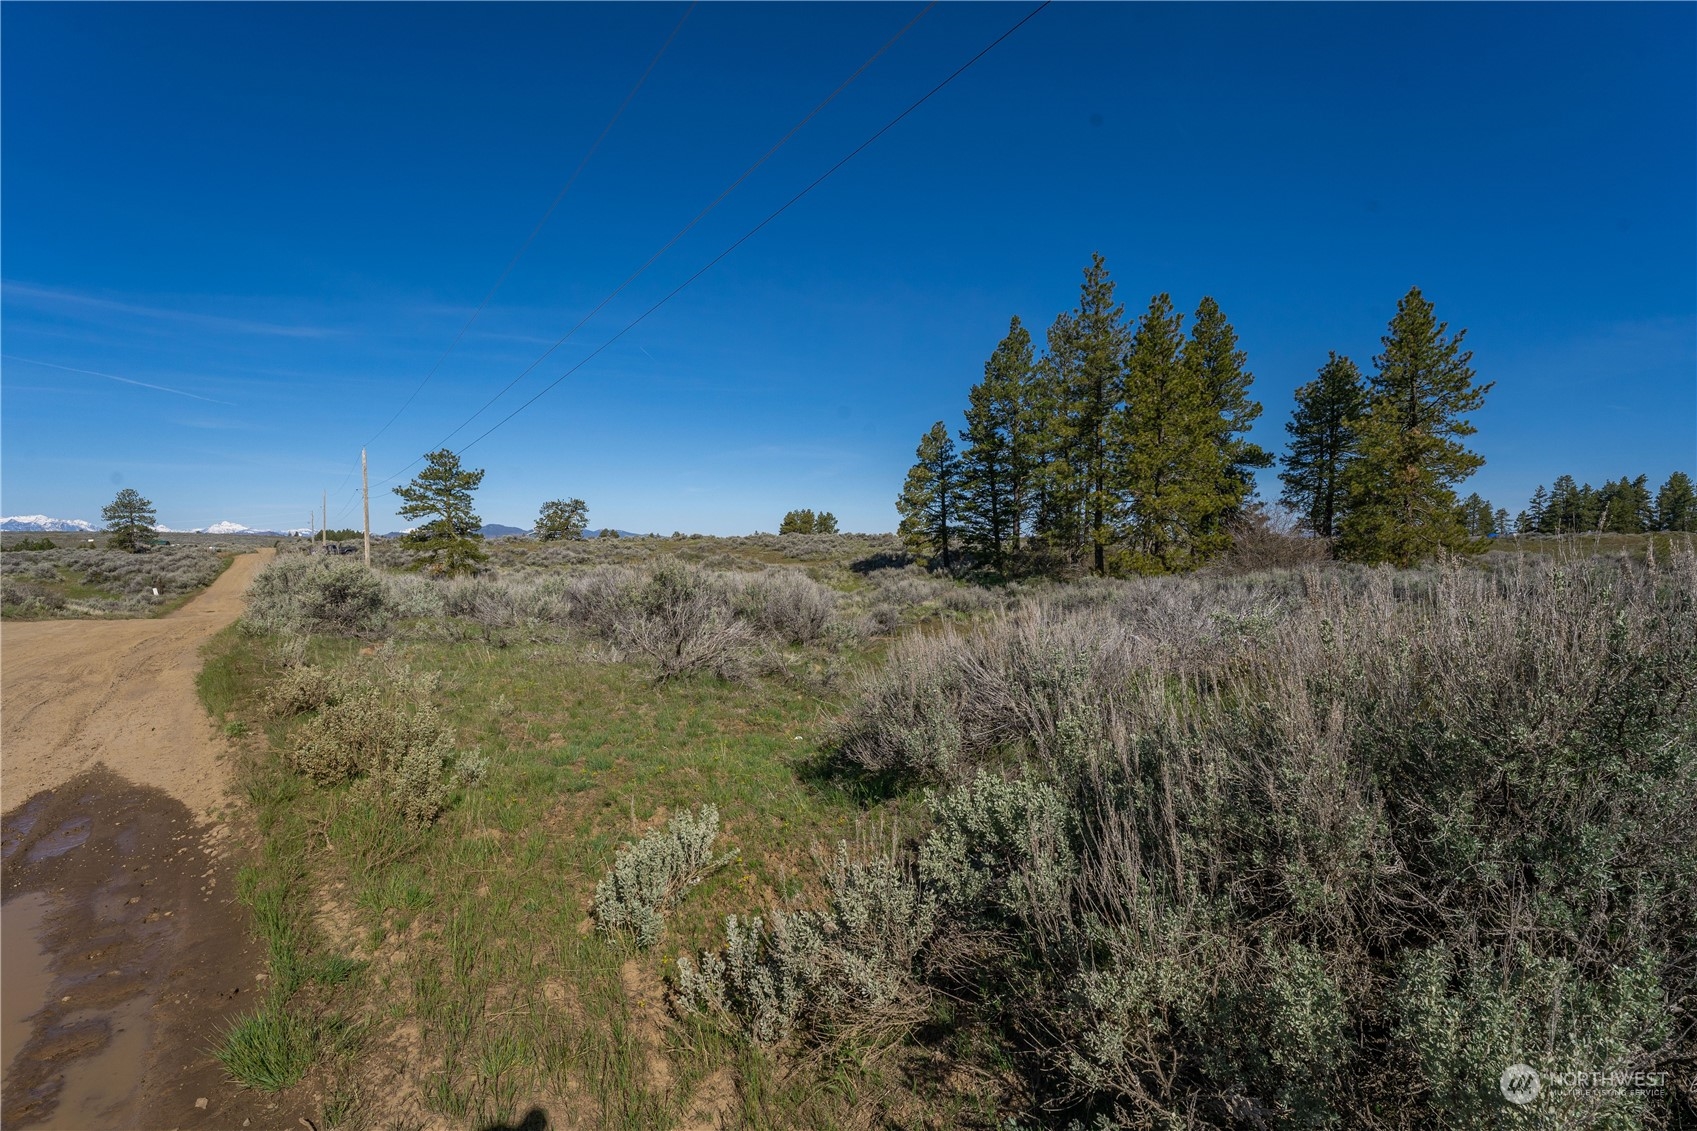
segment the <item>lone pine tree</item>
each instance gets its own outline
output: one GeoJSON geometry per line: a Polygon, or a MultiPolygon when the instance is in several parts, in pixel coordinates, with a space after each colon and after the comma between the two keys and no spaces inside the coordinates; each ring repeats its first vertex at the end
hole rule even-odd
{"type": "Polygon", "coordinates": [[[573,498],[564,500],[550,500],[542,505],[534,529],[536,537],[543,541],[581,538],[587,523],[587,505],[582,499],[573,498]]]}
{"type": "Polygon", "coordinates": [[[944,423],[938,420],[921,440],[916,451],[916,464],[910,469],[896,507],[900,516],[899,534],[911,549],[928,557],[947,571],[952,569],[951,544],[954,540],[959,488],[959,463],[952,440],[944,423]]]}
{"type": "Polygon", "coordinates": [[[458,455],[448,448],[426,454],[426,466],[409,484],[392,489],[404,501],[397,513],[404,519],[427,519],[403,539],[407,545],[424,553],[431,571],[447,576],[470,572],[487,556],[480,548],[482,519],[474,512],[472,495],[484,478],[484,470],[463,470],[458,455]]]}
{"type": "Polygon", "coordinates": [[[123,488],[118,492],[113,501],[102,509],[102,517],[109,535],[108,547],[134,553],[146,548],[153,537],[157,520],[153,504],[131,488],[123,488]]]}
{"type": "Polygon", "coordinates": [[[1447,324],[1436,321],[1433,306],[1415,287],[1400,301],[1370,383],[1367,409],[1357,425],[1358,457],[1346,472],[1346,511],[1340,529],[1339,554],[1351,560],[1409,565],[1440,551],[1459,552],[1469,544],[1453,487],[1483,465],[1483,458],[1463,446],[1461,439],[1477,431],[1466,416],[1480,408],[1492,384],[1475,385],[1470,352],[1461,349],[1466,330],[1447,338],[1447,324]]]}
{"type": "Polygon", "coordinates": [[[1308,529],[1322,538],[1335,536],[1344,501],[1343,475],[1355,452],[1354,422],[1366,408],[1366,390],[1356,364],[1349,358],[1332,351],[1314,380],[1296,389],[1296,406],[1285,428],[1290,437],[1279,478],[1285,486],[1279,501],[1303,517],[1308,529]]]}

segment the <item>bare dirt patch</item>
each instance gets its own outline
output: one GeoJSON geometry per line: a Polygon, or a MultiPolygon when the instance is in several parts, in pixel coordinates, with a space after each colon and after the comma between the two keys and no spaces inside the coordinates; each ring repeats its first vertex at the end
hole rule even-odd
{"type": "Polygon", "coordinates": [[[240,555],[209,589],[176,612],[156,620],[22,622],[0,626],[0,707],[0,808],[9,809],[44,789],[51,789],[102,762],[123,778],[162,789],[201,817],[223,803],[229,779],[222,742],[214,735],[194,689],[202,645],[241,614],[246,586],[275,552],[240,555]]]}

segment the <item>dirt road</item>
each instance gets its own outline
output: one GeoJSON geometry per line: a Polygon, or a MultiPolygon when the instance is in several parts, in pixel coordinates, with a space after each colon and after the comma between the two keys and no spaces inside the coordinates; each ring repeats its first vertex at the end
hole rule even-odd
{"type": "Polygon", "coordinates": [[[218,847],[225,825],[207,823],[208,813],[223,803],[230,780],[223,746],[195,692],[201,645],[242,612],[244,590],[274,552],[241,555],[211,588],[178,611],[159,620],[14,622],[0,630],[4,817],[0,848],[0,896],[4,903],[5,988],[0,1123],[9,1128],[164,1128],[201,1129],[294,1127],[299,1114],[265,1095],[238,1089],[209,1052],[235,1016],[250,1009],[262,985],[264,958],[249,929],[249,914],[234,900],[233,864],[218,847]]]}
{"type": "Polygon", "coordinates": [[[213,734],[194,690],[201,645],[240,614],[247,585],[275,551],[240,555],[208,590],[174,613],[160,619],[96,621],[59,620],[11,623],[0,629],[0,809],[8,811],[41,790],[54,788],[100,763],[130,781],[164,789],[200,818],[221,802],[228,780],[221,758],[222,744],[213,734]]]}

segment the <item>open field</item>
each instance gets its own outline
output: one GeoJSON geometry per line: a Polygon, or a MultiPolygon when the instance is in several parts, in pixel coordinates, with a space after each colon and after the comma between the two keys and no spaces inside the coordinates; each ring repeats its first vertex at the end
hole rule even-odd
{"type": "Polygon", "coordinates": [[[170,544],[137,554],[107,549],[104,535],[89,536],[57,533],[37,534],[6,533],[0,540],[0,615],[9,620],[54,619],[100,619],[156,617],[175,611],[211,584],[229,566],[235,555],[271,549],[278,539],[237,539],[190,535],[171,535],[170,544]],[[51,549],[40,548],[44,541],[53,544],[51,549]]]}
{"type": "Polygon", "coordinates": [[[1689,545],[1657,546],[1654,565],[1558,544],[1413,572],[1325,566],[1242,575],[977,588],[919,572],[889,541],[795,537],[496,544],[485,577],[439,583],[288,557],[255,589],[246,627],[225,631],[208,653],[201,694],[244,749],[250,856],[240,887],[272,956],[271,997],[223,1046],[239,1076],[319,1108],[329,1127],[486,1127],[545,1118],[557,1127],[1354,1126],[1667,1126],[1692,1110],[1691,939],[1697,936],[1697,770],[1690,696],[1697,687],[1697,571],[1689,545]],[[606,929],[621,904],[598,891],[620,849],[710,804],[720,823],[698,876],[670,879],[657,939],[606,929]],[[1506,1106],[1495,1078],[1512,1061],[1649,1072],[1659,1091],[1552,1093],[1537,1112],[1506,1106]],[[388,741],[415,761],[409,778],[381,747],[388,741]]]}

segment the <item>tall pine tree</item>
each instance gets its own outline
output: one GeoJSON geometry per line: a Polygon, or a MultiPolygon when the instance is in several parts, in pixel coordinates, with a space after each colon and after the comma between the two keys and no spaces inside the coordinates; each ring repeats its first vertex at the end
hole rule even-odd
{"type": "Polygon", "coordinates": [[[1114,417],[1119,483],[1130,508],[1131,566],[1140,572],[1163,573],[1193,568],[1229,545],[1229,537],[1219,527],[1219,518],[1228,503],[1229,453],[1220,445],[1218,403],[1196,366],[1185,364],[1181,314],[1174,312],[1169,294],[1154,295],[1148,310],[1140,319],[1126,357],[1125,409],[1114,417]]]}
{"type": "Polygon", "coordinates": [[[1522,519],[1517,525],[1517,533],[1523,534],[1534,533],[1547,533],[1545,526],[1549,503],[1549,496],[1544,485],[1540,484],[1530,499],[1526,510],[1522,512],[1522,519]]]}
{"type": "Polygon", "coordinates": [[[1245,367],[1248,355],[1237,348],[1239,337],[1213,298],[1204,296],[1195,314],[1191,334],[1183,352],[1183,362],[1200,383],[1216,413],[1212,439],[1223,454],[1224,481],[1220,485],[1220,512],[1208,522],[1211,529],[1217,529],[1242,510],[1255,493],[1254,471],[1273,465],[1273,455],[1243,437],[1263,411],[1261,404],[1248,395],[1254,376],[1245,367]]]}
{"type": "Polygon", "coordinates": [[[1694,488],[1690,476],[1683,472],[1677,471],[1672,473],[1658,491],[1656,501],[1656,528],[1663,531],[1697,531],[1697,492],[1694,488]]]}
{"type": "Polygon", "coordinates": [[[917,463],[910,469],[896,505],[901,518],[898,532],[911,549],[926,556],[947,571],[954,569],[950,546],[955,539],[960,471],[954,444],[944,423],[938,420],[922,438],[916,452],[917,463]]]}
{"type": "Polygon", "coordinates": [[[1346,513],[1340,527],[1339,553],[1354,560],[1408,565],[1440,551],[1460,552],[1468,543],[1453,488],[1483,464],[1483,458],[1463,446],[1461,439],[1477,431],[1466,416],[1480,408],[1492,384],[1475,385],[1470,352],[1462,349],[1465,329],[1447,338],[1447,324],[1436,321],[1433,306],[1415,286],[1402,300],[1383,340],[1384,352],[1375,358],[1377,370],[1370,383],[1368,408],[1357,426],[1359,457],[1346,472],[1346,513]]]}
{"type": "Polygon", "coordinates": [[[999,572],[1006,572],[1009,555],[1018,548],[1030,442],[1022,421],[1021,400],[1033,367],[1033,350],[1029,333],[1014,316],[1008,333],[985,364],[983,380],[970,389],[965,428],[961,432],[959,520],[964,543],[999,572]]]}
{"type": "Polygon", "coordinates": [[[1284,485],[1280,501],[1302,516],[1310,531],[1328,540],[1336,534],[1344,503],[1343,475],[1354,454],[1354,423],[1366,408],[1366,389],[1354,361],[1332,351],[1314,380],[1296,389],[1296,407],[1285,428],[1290,437],[1279,478],[1284,485]]]}
{"type": "Polygon", "coordinates": [[[1057,318],[1048,333],[1048,355],[1044,362],[1052,411],[1046,414],[1052,430],[1053,457],[1048,463],[1051,519],[1062,528],[1057,531],[1076,551],[1089,553],[1094,571],[1106,573],[1106,548],[1114,539],[1119,507],[1109,430],[1112,419],[1123,398],[1125,335],[1123,307],[1114,302],[1114,286],[1099,252],[1085,271],[1078,308],[1057,318]]]}

